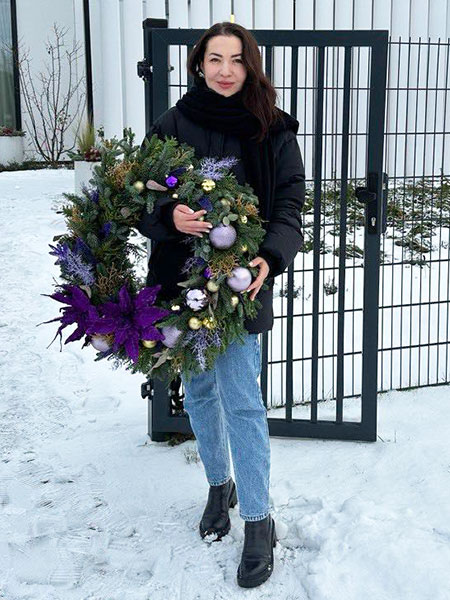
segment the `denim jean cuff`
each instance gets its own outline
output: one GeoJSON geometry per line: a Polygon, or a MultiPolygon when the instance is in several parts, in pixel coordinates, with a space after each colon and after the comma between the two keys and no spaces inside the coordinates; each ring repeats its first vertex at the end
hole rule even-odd
{"type": "Polygon", "coordinates": [[[265,512],[260,514],[261,515],[252,516],[240,514],[241,519],[245,521],[256,521],[265,519],[270,513],[270,509],[265,512]]]}
{"type": "Polygon", "coordinates": [[[212,486],[217,486],[222,485],[227,482],[231,479],[231,474],[221,481],[217,481],[215,480],[214,482],[208,481],[209,485],[212,486]]]}

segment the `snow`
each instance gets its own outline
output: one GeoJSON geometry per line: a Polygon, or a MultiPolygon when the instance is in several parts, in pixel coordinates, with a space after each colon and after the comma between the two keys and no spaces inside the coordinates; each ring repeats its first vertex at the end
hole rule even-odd
{"type": "Polygon", "coordinates": [[[1,219],[0,256],[2,273],[0,331],[1,383],[0,470],[0,599],[85,600],[205,600],[239,598],[275,598],[286,600],[383,600],[449,600],[450,530],[450,451],[448,441],[450,410],[448,385],[378,395],[378,438],[377,443],[272,437],[271,499],[278,537],[273,575],[262,586],[244,591],[238,587],[235,576],[242,550],[244,525],[236,507],[230,510],[232,529],[219,543],[201,540],[197,527],[207,498],[208,487],[193,439],[175,446],[150,441],[147,434],[147,402],[139,397],[143,376],[112,369],[111,363],[94,363],[95,351],[76,342],[59,349],[58,339],[47,349],[58,324],[35,326],[58,315],[59,304],[40,294],[51,293],[58,270],[48,252],[53,235],[65,231],[63,218],[51,210],[74,185],[74,172],[63,169],[1,173],[0,178],[1,219]]]}

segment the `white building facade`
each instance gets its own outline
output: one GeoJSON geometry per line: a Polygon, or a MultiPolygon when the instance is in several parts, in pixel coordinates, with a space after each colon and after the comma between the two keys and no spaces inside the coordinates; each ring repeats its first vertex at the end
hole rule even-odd
{"type": "MultiPolygon", "coordinates": [[[[392,40],[448,43],[450,32],[450,0],[243,0],[232,2],[211,0],[0,0],[0,42],[12,42],[16,33],[19,58],[21,50],[29,49],[32,60],[32,71],[36,77],[48,57],[44,43],[51,37],[53,24],[67,29],[66,45],[81,44],[80,58],[72,75],[76,79],[85,75],[86,12],[89,11],[89,31],[91,47],[93,121],[96,128],[103,126],[106,136],[121,135],[124,127],[131,127],[139,140],[145,133],[144,100],[144,84],[137,74],[137,62],[143,59],[143,35],[142,22],[147,18],[167,19],[169,28],[207,28],[215,22],[229,20],[232,13],[236,22],[250,29],[328,30],[339,29],[387,29],[392,40]]],[[[10,62],[4,52],[0,52],[0,125],[14,126],[18,122],[26,131],[29,124],[22,91],[14,93],[14,80],[10,62]]],[[[444,104],[440,101],[436,119],[447,132],[450,128],[444,121],[444,104]]],[[[408,59],[410,73],[414,73],[414,60],[422,70],[417,52],[412,51],[408,59]]],[[[80,119],[81,113],[67,135],[66,148],[73,144],[76,124],[80,119]]],[[[391,57],[389,81],[395,79],[398,63],[391,57]]],[[[37,158],[28,135],[26,158],[37,158]]],[[[305,130],[299,106],[299,116],[301,131],[305,130]]],[[[430,52],[431,70],[436,56],[430,52]]],[[[77,94],[70,104],[77,107],[77,94]]],[[[405,115],[400,114],[400,122],[405,120],[405,115]]],[[[396,85],[400,86],[407,82],[397,81],[396,85]]],[[[448,52],[448,44],[441,52],[448,52]]],[[[405,110],[402,102],[399,111],[405,110]]],[[[178,99],[171,97],[172,104],[178,99]]],[[[86,108],[82,118],[86,119],[86,108]]],[[[178,65],[182,71],[185,65],[178,65]]]]}

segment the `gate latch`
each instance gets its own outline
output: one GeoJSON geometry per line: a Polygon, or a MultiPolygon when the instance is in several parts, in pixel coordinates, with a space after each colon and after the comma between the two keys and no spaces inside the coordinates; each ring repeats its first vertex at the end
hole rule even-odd
{"type": "MultiPolygon", "coordinates": [[[[358,201],[367,204],[366,212],[367,218],[367,230],[369,234],[374,234],[378,233],[377,228],[377,200],[378,178],[376,173],[369,173],[367,179],[368,187],[356,187],[355,192],[358,201]]],[[[385,186],[387,185],[387,174],[383,173],[383,193],[382,218],[382,232],[384,232],[386,228],[386,220],[385,222],[386,212],[387,190],[385,186]]]]}

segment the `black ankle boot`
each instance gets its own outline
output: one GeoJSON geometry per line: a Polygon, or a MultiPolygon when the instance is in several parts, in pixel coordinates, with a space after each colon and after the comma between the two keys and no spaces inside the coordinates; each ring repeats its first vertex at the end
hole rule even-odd
{"type": "Polygon", "coordinates": [[[275,524],[270,514],[265,519],[257,521],[245,521],[245,538],[241,561],[237,573],[237,581],[240,586],[248,588],[258,586],[268,579],[272,573],[274,564],[273,549],[276,545],[277,539],[276,537],[275,524]]]}
{"type": "Polygon", "coordinates": [[[217,533],[217,537],[214,541],[218,540],[229,532],[231,524],[228,512],[229,508],[233,508],[237,502],[236,485],[231,477],[228,482],[218,486],[210,486],[208,500],[199,525],[200,534],[203,539],[207,534],[217,533]]]}

